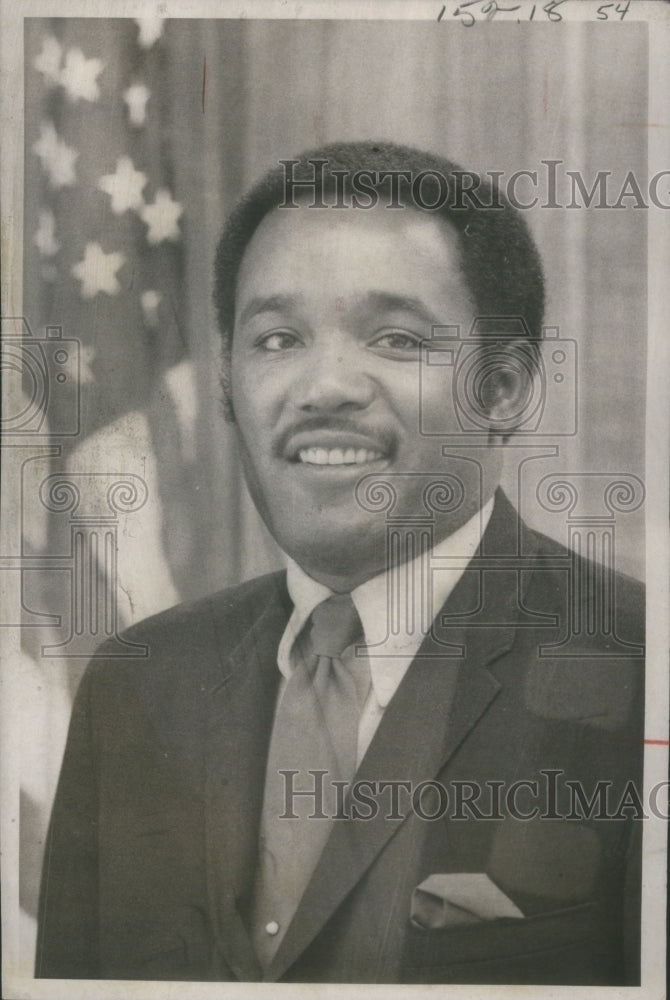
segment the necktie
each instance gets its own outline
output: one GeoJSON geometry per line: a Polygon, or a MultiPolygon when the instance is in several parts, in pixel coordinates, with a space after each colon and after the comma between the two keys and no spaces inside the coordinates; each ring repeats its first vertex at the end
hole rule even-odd
{"type": "Polygon", "coordinates": [[[361,623],[350,595],[333,595],[317,607],[293,648],[296,664],[278,705],[269,750],[260,838],[260,851],[252,911],[252,932],[258,957],[265,967],[270,963],[292,918],[329,835],[338,800],[332,781],[350,781],[356,770],[358,720],[370,686],[369,665],[365,657],[356,657],[351,646],[363,637],[361,623]],[[322,777],[309,772],[325,772],[322,777]]]}

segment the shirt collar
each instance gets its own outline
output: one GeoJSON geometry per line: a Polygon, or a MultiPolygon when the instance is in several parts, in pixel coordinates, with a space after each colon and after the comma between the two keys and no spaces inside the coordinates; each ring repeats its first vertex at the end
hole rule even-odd
{"type": "MultiPolygon", "coordinates": [[[[414,587],[414,598],[409,607],[409,616],[413,624],[411,628],[401,618],[392,636],[387,628],[390,574],[384,571],[354,589],[351,596],[361,619],[369,654],[372,683],[379,704],[383,707],[388,703],[431,625],[435,615],[449,597],[479,545],[493,510],[494,500],[493,496],[475,515],[451,535],[437,543],[431,551],[432,602],[427,615],[421,604],[426,588],[414,587]]],[[[292,672],[291,651],[294,643],[315,607],[334,593],[329,588],[313,579],[291,558],[287,557],[287,585],[294,609],[278,648],[278,666],[283,676],[288,678],[292,672]]],[[[418,579],[418,575],[425,572],[425,555],[407,563],[398,579],[408,581],[418,579]]],[[[403,608],[407,606],[403,599],[399,603],[403,608]]]]}

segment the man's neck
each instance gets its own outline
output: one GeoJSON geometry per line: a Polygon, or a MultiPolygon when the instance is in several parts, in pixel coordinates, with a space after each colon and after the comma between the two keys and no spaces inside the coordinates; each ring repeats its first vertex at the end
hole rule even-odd
{"type": "Polygon", "coordinates": [[[469,535],[469,530],[478,518],[483,518],[482,532],[488,523],[495,495],[491,494],[479,509],[452,531],[437,538],[430,537],[422,524],[421,529],[417,534],[416,526],[403,529],[402,525],[397,526],[399,544],[393,548],[399,553],[399,558],[394,558],[394,552],[389,545],[381,553],[378,561],[369,561],[365,566],[340,573],[330,572],[318,563],[308,563],[303,560],[294,560],[306,574],[318,583],[335,593],[349,593],[379,575],[393,571],[408,561],[407,554],[411,553],[410,559],[414,559],[452,538],[455,546],[454,555],[458,555],[458,540],[461,535],[469,535]],[[414,533],[414,547],[405,544],[414,533]]]}

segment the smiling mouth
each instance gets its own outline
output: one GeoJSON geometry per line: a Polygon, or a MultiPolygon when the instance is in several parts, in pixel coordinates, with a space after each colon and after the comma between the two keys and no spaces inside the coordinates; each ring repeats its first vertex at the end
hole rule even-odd
{"type": "Polygon", "coordinates": [[[298,453],[297,458],[300,463],[317,466],[363,466],[380,460],[383,456],[381,452],[365,448],[333,448],[311,447],[302,449],[298,453]]]}

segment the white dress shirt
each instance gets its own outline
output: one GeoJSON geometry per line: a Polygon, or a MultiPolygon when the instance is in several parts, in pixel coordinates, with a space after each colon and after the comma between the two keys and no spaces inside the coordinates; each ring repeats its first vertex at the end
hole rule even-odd
{"type": "MultiPolygon", "coordinates": [[[[371,677],[371,687],[359,721],[357,764],[361,762],[388,705],[416,654],[435,617],[455,587],[479,545],[493,509],[494,498],[454,533],[436,544],[430,552],[392,571],[396,576],[392,581],[387,570],[353,589],[351,596],[362,623],[371,677]],[[393,587],[397,600],[388,600],[393,587]]],[[[287,584],[294,608],[278,648],[278,666],[282,676],[278,703],[294,668],[293,647],[296,639],[316,606],[333,594],[329,588],[313,579],[296,563],[287,556],[287,584]]]]}

